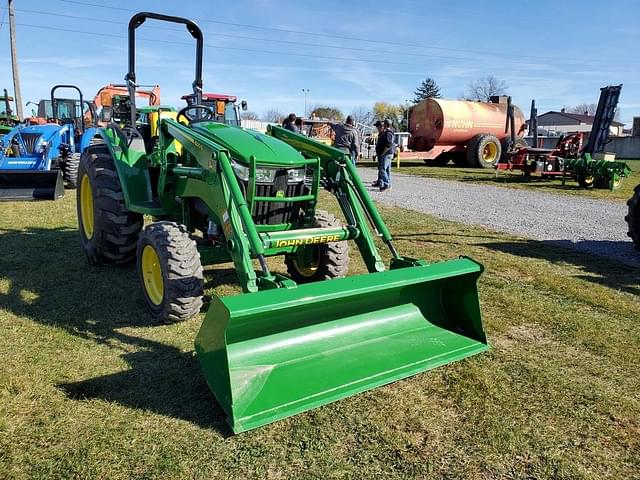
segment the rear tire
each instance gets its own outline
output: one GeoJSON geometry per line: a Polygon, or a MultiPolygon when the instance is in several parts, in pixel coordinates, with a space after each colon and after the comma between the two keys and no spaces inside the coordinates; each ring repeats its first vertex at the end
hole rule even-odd
{"type": "Polygon", "coordinates": [[[78,172],[77,213],[82,247],[90,264],[120,265],[132,262],[135,257],[136,243],[143,224],[143,215],[127,210],[117,171],[108,147],[104,144],[90,145],[81,156],[78,172]]]}
{"type": "Polygon", "coordinates": [[[489,168],[494,168],[495,164],[501,157],[502,148],[499,140],[494,135],[486,134],[479,134],[470,141],[467,148],[467,164],[472,167],[489,168]]]}
{"type": "Polygon", "coordinates": [[[61,160],[61,168],[64,182],[66,187],[70,189],[76,189],[78,185],[78,174],[79,166],[81,155],[78,153],[74,153],[61,160]]]}
{"type": "Polygon", "coordinates": [[[632,239],[636,250],[640,251],[640,185],[637,185],[634,190],[634,195],[627,201],[628,213],[625,217],[625,219],[628,225],[628,231],[627,235],[632,239]]]}
{"type": "MultiPolygon", "coordinates": [[[[349,256],[349,247],[348,240],[323,244],[311,245],[299,248],[297,252],[285,255],[285,265],[290,276],[296,283],[306,283],[345,277],[348,272],[349,256]]],[[[338,227],[342,224],[336,217],[326,211],[318,210],[316,214],[314,227],[324,228],[329,227],[338,227]]]]}
{"type": "Polygon", "coordinates": [[[137,269],[145,300],[151,315],[160,322],[177,322],[186,320],[199,312],[203,304],[202,299],[204,289],[203,270],[197,246],[185,226],[173,222],[163,221],[148,225],[140,235],[137,244],[137,269]]]}

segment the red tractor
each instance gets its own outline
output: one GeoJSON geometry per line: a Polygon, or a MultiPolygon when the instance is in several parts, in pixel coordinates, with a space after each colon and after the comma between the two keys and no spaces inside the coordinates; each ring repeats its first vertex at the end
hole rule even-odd
{"type": "MultiPolygon", "coordinates": [[[[223,123],[230,125],[241,126],[240,113],[240,109],[247,111],[247,101],[242,101],[238,105],[236,96],[213,93],[203,93],[201,104],[210,107],[216,116],[212,121],[223,123]]],[[[195,97],[193,93],[184,95],[180,98],[186,101],[188,106],[194,104],[195,97]]]]}

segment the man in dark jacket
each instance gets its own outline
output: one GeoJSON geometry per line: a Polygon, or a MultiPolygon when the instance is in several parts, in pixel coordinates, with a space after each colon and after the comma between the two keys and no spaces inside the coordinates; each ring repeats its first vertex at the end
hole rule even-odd
{"type": "Polygon", "coordinates": [[[391,166],[396,147],[394,140],[394,133],[391,127],[391,123],[387,118],[383,121],[378,121],[374,124],[378,130],[378,137],[376,145],[376,154],[378,162],[378,180],[372,185],[379,187],[381,192],[388,191],[391,187],[391,166]]]}
{"type": "Polygon", "coordinates": [[[296,121],[296,114],[294,113],[290,113],[284,121],[282,126],[286,129],[291,131],[295,133],[300,133],[298,128],[295,123],[296,121]]]}
{"type": "Polygon", "coordinates": [[[358,131],[354,128],[354,122],[352,117],[348,116],[345,122],[340,124],[331,124],[332,129],[334,130],[335,136],[333,146],[349,153],[354,164],[355,164],[360,154],[360,140],[358,131]]]}

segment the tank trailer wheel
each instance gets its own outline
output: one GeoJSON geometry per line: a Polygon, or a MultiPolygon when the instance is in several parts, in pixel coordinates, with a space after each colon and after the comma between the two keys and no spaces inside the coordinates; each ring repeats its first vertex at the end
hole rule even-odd
{"type": "Polygon", "coordinates": [[[634,190],[634,195],[627,201],[628,213],[625,217],[625,219],[628,225],[628,231],[627,235],[632,239],[636,250],[640,251],[640,185],[637,185],[634,190]]]}
{"type": "Polygon", "coordinates": [[[61,168],[64,182],[69,189],[76,189],[78,185],[78,173],[81,155],[78,153],[74,153],[70,155],[61,161],[61,168]]]}
{"type": "Polygon", "coordinates": [[[114,162],[107,146],[103,144],[90,145],[81,156],[78,172],[77,205],[77,214],[82,247],[90,264],[120,265],[134,261],[136,242],[143,223],[142,215],[127,211],[122,190],[114,162]]]}
{"type": "MultiPolygon", "coordinates": [[[[299,248],[297,252],[285,255],[285,264],[290,277],[298,283],[306,283],[344,277],[348,273],[349,255],[349,246],[348,241],[341,241],[324,244],[310,245],[299,248]]],[[[315,227],[340,227],[340,221],[334,216],[326,211],[318,210],[315,217],[315,227]]]]}
{"type": "Polygon", "coordinates": [[[473,138],[469,143],[467,149],[467,164],[472,167],[489,168],[494,168],[496,162],[500,159],[502,151],[501,143],[494,135],[486,134],[480,134],[473,138]]]}
{"type": "Polygon", "coordinates": [[[202,297],[204,288],[203,271],[197,246],[185,226],[173,222],[163,221],[148,225],[139,236],[137,247],[137,271],[147,306],[152,316],[160,322],[176,322],[186,320],[199,312],[202,305],[202,297]]]}

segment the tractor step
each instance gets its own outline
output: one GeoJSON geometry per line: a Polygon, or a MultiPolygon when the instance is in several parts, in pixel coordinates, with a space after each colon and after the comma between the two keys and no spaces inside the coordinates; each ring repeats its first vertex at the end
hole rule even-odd
{"type": "Polygon", "coordinates": [[[247,430],[485,351],[489,348],[482,328],[476,282],[483,268],[471,259],[462,258],[453,261],[356,276],[324,282],[302,285],[295,288],[264,291],[227,298],[214,298],[196,340],[196,350],[207,381],[225,412],[230,426],[236,433],[247,430]]]}

